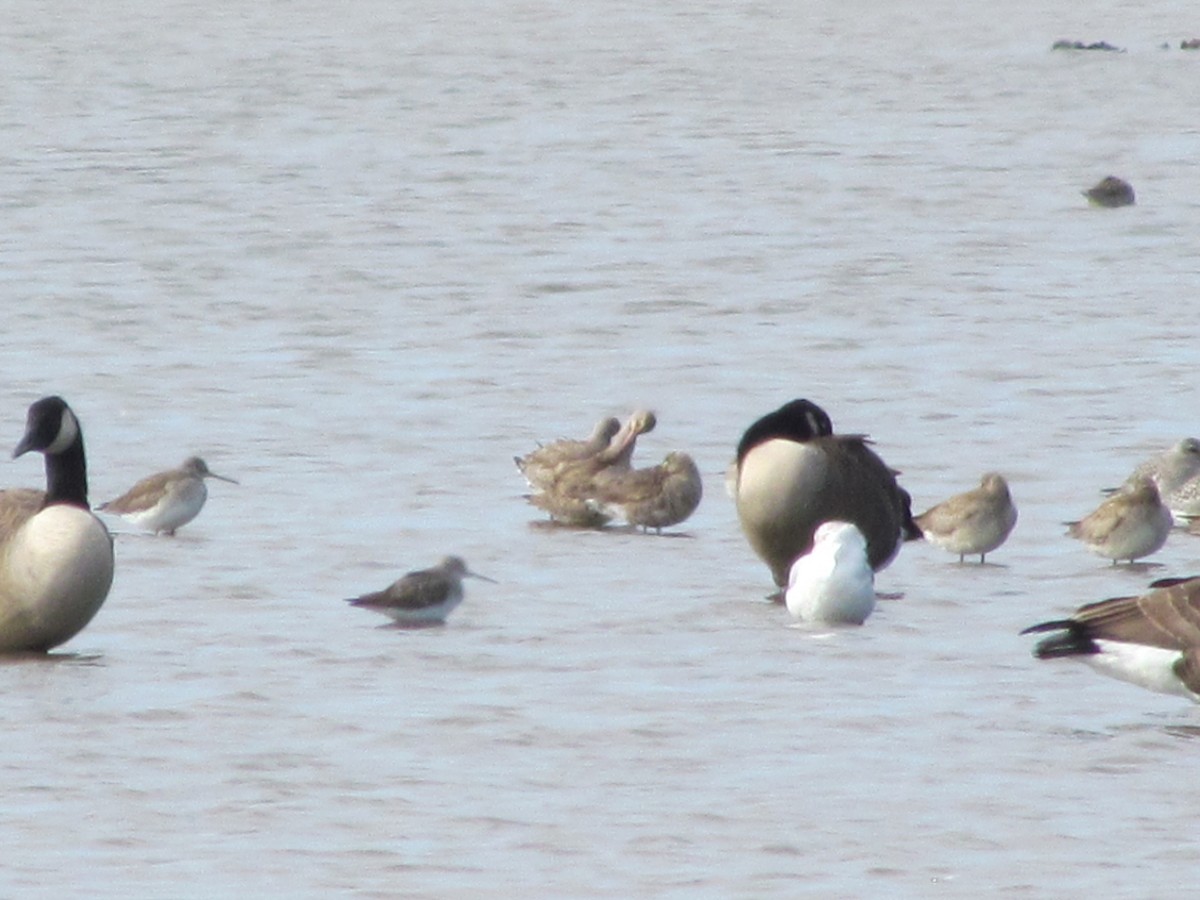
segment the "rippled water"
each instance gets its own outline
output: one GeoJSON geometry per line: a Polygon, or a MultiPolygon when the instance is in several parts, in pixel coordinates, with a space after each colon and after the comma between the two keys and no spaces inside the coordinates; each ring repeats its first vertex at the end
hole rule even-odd
{"type": "MultiPolygon", "coordinates": [[[[1112,568],[1063,536],[1061,522],[1085,513],[1144,456],[1196,432],[1198,55],[1159,47],[1188,37],[1188,4],[741,3],[462,3],[54,4],[12,3],[4,30],[2,323],[3,440],[16,443],[29,401],[60,391],[84,419],[95,501],[195,452],[242,485],[212,484],[207,509],[173,541],[119,531],[117,583],[93,625],[51,658],[0,664],[7,734],[0,755],[5,895],[545,897],[1163,896],[1195,876],[1197,710],[1071,666],[1035,663],[1019,628],[1167,574],[1195,572],[1200,539],[1177,533],[1150,566],[1112,568]],[[762,601],[771,580],[742,540],[720,476],[745,425],[794,395],[819,401],[841,431],[868,431],[922,509],[999,468],[1009,477],[1022,519],[992,566],[962,566],[934,547],[908,545],[878,585],[894,595],[862,629],[812,632],[762,601]],[[537,529],[510,457],[639,404],[655,408],[661,425],[638,445],[643,465],[678,447],[696,455],[708,481],[702,508],[670,537],[537,529]],[[407,634],[340,602],[452,551],[500,584],[473,583],[447,628],[407,634]],[[1078,192],[1111,171],[1136,185],[1137,207],[1088,209],[1078,192]],[[1125,54],[1050,53],[1056,38],[1113,41],[1125,54]]],[[[0,483],[37,485],[37,462],[22,457],[0,483]]]]}

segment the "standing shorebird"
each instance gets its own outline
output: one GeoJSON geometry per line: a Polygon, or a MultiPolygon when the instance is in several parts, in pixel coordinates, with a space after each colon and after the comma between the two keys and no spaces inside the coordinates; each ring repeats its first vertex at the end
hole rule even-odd
{"type": "Polygon", "coordinates": [[[754,422],[738,444],[733,492],[741,527],[754,552],[768,564],[777,587],[786,587],[792,562],[812,548],[814,532],[822,522],[836,520],[854,523],[866,538],[869,563],[877,571],[885,567],[897,554],[902,540],[921,536],[912,518],[909,495],[899,487],[894,473],[872,449],[864,435],[835,435],[828,414],[810,401],[797,399],[754,422]]]}
{"type": "Polygon", "coordinates": [[[409,572],[385,589],[346,600],[352,605],[376,611],[389,616],[401,625],[415,627],[442,624],[450,612],[462,602],[464,595],[462,581],[467,576],[494,583],[493,579],[470,571],[462,557],[448,555],[432,568],[409,572]]]}
{"type": "Polygon", "coordinates": [[[1170,578],[1153,582],[1151,590],[1141,596],[1114,598],[1084,605],[1068,618],[1046,622],[1026,628],[1021,634],[1059,632],[1040,641],[1033,654],[1040,659],[1068,657],[1083,661],[1102,673],[1154,691],[1182,696],[1200,703],[1200,578],[1170,578]]]}
{"type": "Polygon", "coordinates": [[[653,430],[656,425],[656,416],[648,410],[636,410],[602,451],[580,459],[563,461],[556,466],[541,490],[525,497],[529,503],[549,513],[552,520],[561,524],[582,527],[601,527],[611,519],[611,514],[594,500],[602,485],[631,470],[631,459],[639,436],[653,430]]]}
{"type": "Polygon", "coordinates": [[[44,454],[47,490],[15,489],[0,492],[0,651],[47,651],[71,638],[86,626],[104,603],[112,583],[114,568],[113,542],[105,526],[90,510],[87,495],[86,461],[81,427],[75,415],[63,399],[55,396],[40,399],[29,408],[25,433],[13,452],[14,459],[32,450],[44,454]]]}
{"type": "Polygon", "coordinates": [[[612,515],[621,514],[629,524],[648,530],[652,528],[661,533],[662,528],[681,523],[691,516],[701,501],[703,492],[701,475],[692,457],[685,452],[675,451],[668,454],[662,463],[657,466],[613,474],[599,485],[594,498],[598,505],[612,515]]]}
{"type": "Polygon", "coordinates": [[[1016,524],[1018,515],[1006,481],[1001,474],[991,472],[983,476],[979,487],[952,497],[918,516],[914,520],[926,539],[937,546],[959,555],[959,563],[963,562],[966,555],[979,554],[981,565],[985,562],[986,555],[1002,545],[1016,524]]]}
{"type": "Polygon", "coordinates": [[[210,477],[235,484],[236,480],[211,472],[202,458],[189,456],[179,468],[160,472],[140,480],[128,491],[117,498],[100,505],[98,510],[118,515],[130,522],[156,534],[161,532],[173,537],[177,529],[190,522],[199,514],[207,499],[207,488],[203,479],[210,477]]]}
{"type": "Polygon", "coordinates": [[[1132,484],[1126,486],[1103,502],[1098,508],[1080,521],[1068,523],[1068,535],[1084,542],[1089,550],[1116,563],[1122,560],[1134,561],[1157,552],[1166,541],[1173,523],[1171,513],[1162,502],[1157,486],[1151,478],[1142,476],[1132,484]]]}
{"type": "Polygon", "coordinates": [[[556,469],[565,463],[576,462],[591,457],[604,450],[621,429],[621,422],[615,416],[599,420],[588,439],[584,440],[563,439],[541,446],[521,457],[513,457],[517,467],[525,477],[531,488],[544,490],[553,480],[556,469]]]}
{"type": "Polygon", "coordinates": [[[875,607],[874,573],[868,561],[866,540],[855,524],[838,521],[826,521],[815,530],[812,550],[795,561],[791,566],[785,600],[788,609],[794,618],[810,622],[832,624],[863,624],[875,607]]]}

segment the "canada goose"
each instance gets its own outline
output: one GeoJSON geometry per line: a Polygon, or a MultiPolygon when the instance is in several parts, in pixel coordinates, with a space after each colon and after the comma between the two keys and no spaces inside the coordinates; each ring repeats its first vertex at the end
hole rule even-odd
{"type": "Polygon", "coordinates": [[[452,610],[462,602],[464,594],[462,583],[465,576],[491,582],[490,578],[470,571],[462,557],[448,555],[432,568],[409,572],[384,590],[366,594],[346,601],[352,605],[376,611],[389,616],[401,625],[416,626],[441,624],[452,610]]]}
{"type": "Polygon", "coordinates": [[[210,477],[236,484],[234,480],[210,471],[204,460],[198,457],[188,457],[179,468],[163,471],[140,480],[128,491],[117,498],[100,505],[96,509],[120,516],[130,522],[156,534],[161,532],[173,537],[176,530],[194,519],[202,509],[207,499],[207,489],[203,479],[210,477]]]}
{"type": "Polygon", "coordinates": [[[629,524],[656,531],[685,521],[698,507],[702,497],[702,480],[699,470],[691,456],[683,452],[675,451],[668,454],[662,463],[656,466],[612,474],[599,484],[594,501],[612,515],[621,514],[629,524]]]}
{"type": "Polygon", "coordinates": [[[1062,632],[1041,640],[1033,652],[1038,659],[1073,657],[1089,664],[1102,673],[1154,691],[1183,696],[1200,703],[1200,578],[1170,578],[1153,582],[1150,591],[1140,596],[1109,599],[1081,606],[1072,616],[1031,626],[1020,633],[1062,632]]]}
{"type": "Polygon", "coordinates": [[[620,430],[622,424],[616,417],[599,420],[588,439],[584,440],[563,439],[541,446],[521,457],[514,457],[514,461],[532,489],[543,489],[553,480],[554,472],[561,464],[580,460],[594,455],[605,449],[620,430]]]}
{"type": "Polygon", "coordinates": [[[776,586],[786,587],[792,562],[811,549],[815,530],[824,521],[836,520],[854,523],[866,538],[869,564],[878,572],[897,554],[902,539],[921,536],[912,518],[908,494],[899,487],[894,473],[870,447],[864,435],[834,435],[829,415],[810,401],[797,399],[759,419],[747,429],[738,445],[735,499],[740,524],[752,548],[770,567],[776,586]]]}
{"type": "Polygon", "coordinates": [[[963,562],[966,555],[979,554],[981,565],[985,560],[986,554],[1000,547],[1015,526],[1018,515],[1006,481],[1001,474],[990,472],[982,477],[979,487],[953,496],[916,517],[915,521],[927,540],[939,547],[959,555],[959,563],[963,562]]]}
{"type": "Polygon", "coordinates": [[[1107,499],[1083,520],[1068,523],[1068,535],[1085,543],[1089,550],[1116,563],[1121,560],[1134,561],[1157,552],[1166,541],[1173,523],[1171,513],[1162,502],[1153,479],[1142,476],[1107,499]]]}
{"type": "Polygon", "coordinates": [[[74,413],[60,397],[50,396],[33,403],[29,408],[25,433],[13,452],[14,459],[30,451],[40,451],[45,457],[46,492],[19,489],[0,492],[0,651],[47,651],[69,640],[87,625],[105,601],[113,580],[114,562],[112,539],[103,523],[91,513],[88,503],[86,461],[81,427],[74,413]]]}
{"type": "Polygon", "coordinates": [[[863,624],[875,607],[874,573],[868,562],[866,540],[855,524],[838,521],[825,521],[816,528],[812,550],[792,563],[785,600],[788,609],[794,618],[809,622],[835,624],[863,624]]]}

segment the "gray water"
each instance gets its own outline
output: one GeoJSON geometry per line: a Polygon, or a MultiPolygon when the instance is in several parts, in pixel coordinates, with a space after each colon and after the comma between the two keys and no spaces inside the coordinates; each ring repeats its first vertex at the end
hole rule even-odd
{"type": "MultiPolygon", "coordinates": [[[[1165,2],[473,3],[45,4],[14,0],[2,26],[1,444],[16,444],[31,400],[61,392],[84,421],[95,502],[195,452],[241,485],[212,483],[207,509],[175,539],[142,536],[116,521],[118,573],[108,602],[88,629],[49,658],[0,664],[3,896],[724,897],[1160,897],[1195,882],[1200,711],[1071,665],[1035,662],[1019,629],[1088,601],[1141,590],[1152,577],[1196,572],[1200,540],[1178,532],[1147,566],[1112,567],[1061,533],[1146,456],[1199,429],[1195,401],[1200,55],[1159,46],[1195,36],[1192,4],[1165,2]],[[820,402],[841,431],[870,433],[922,510],[996,469],[1008,475],[1022,518],[984,568],[913,544],[877,580],[886,600],[863,629],[805,630],[763,599],[771,581],[742,538],[720,477],[745,426],[796,395],[820,402]],[[695,516],[668,536],[541,529],[511,456],[638,405],[655,409],[660,427],[638,444],[642,466],[682,448],[700,461],[707,495],[695,516]],[[499,584],[476,582],[445,628],[405,633],[341,602],[454,552],[499,584]],[[1089,209],[1079,192],[1110,172],[1135,184],[1137,207],[1089,209]],[[1050,52],[1057,38],[1113,41],[1125,54],[1050,52]]],[[[40,484],[35,456],[7,466],[3,486],[40,484]]]]}

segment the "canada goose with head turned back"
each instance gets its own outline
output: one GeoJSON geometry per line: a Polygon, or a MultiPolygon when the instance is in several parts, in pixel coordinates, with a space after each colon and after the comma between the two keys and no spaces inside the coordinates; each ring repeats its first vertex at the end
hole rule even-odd
{"type": "Polygon", "coordinates": [[[104,524],[91,512],[88,504],[86,462],[81,428],[72,410],[61,398],[54,396],[41,399],[29,408],[25,433],[13,452],[14,459],[32,450],[45,455],[46,492],[21,489],[0,492],[0,651],[46,651],[69,640],[89,623],[106,599],[115,573],[112,540],[104,524]]]}
{"type": "Polygon", "coordinates": [[[132,523],[156,534],[161,532],[173,537],[176,530],[194,519],[204,506],[207,498],[207,488],[203,480],[209,477],[236,484],[235,480],[212,472],[202,458],[189,456],[179,468],[163,471],[142,479],[121,496],[98,506],[98,510],[118,515],[132,523]]]}
{"type": "Polygon", "coordinates": [[[1153,582],[1149,591],[1139,596],[1114,598],[1084,605],[1068,618],[1040,623],[1024,630],[1021,634],[1056,632],[1038,643],[1033,654],[1040,659],[1073,658],[1087,663],[1102,673],[1154,691],[1182,696],[1200,703],[1200,578],[1168,578],[1153,582]]]}
{"type": "Polygon", "coordinates": [[[854,523],[866,538],[868,560],[876,572],[887,565],[897,553],[903,539],[921,537],[912,519],[909,495],[899,487],[894,473],[870,447],[864,435],[835,435],[829,415],[810,401],[798,399],[759,419],[747,429],[738,445],[734,491],[739,522],[752,548],[770,567],[776,586],[786,587],[792,562],[812,548],[814,532],[822,522],[836,520],[854,523]]]}

